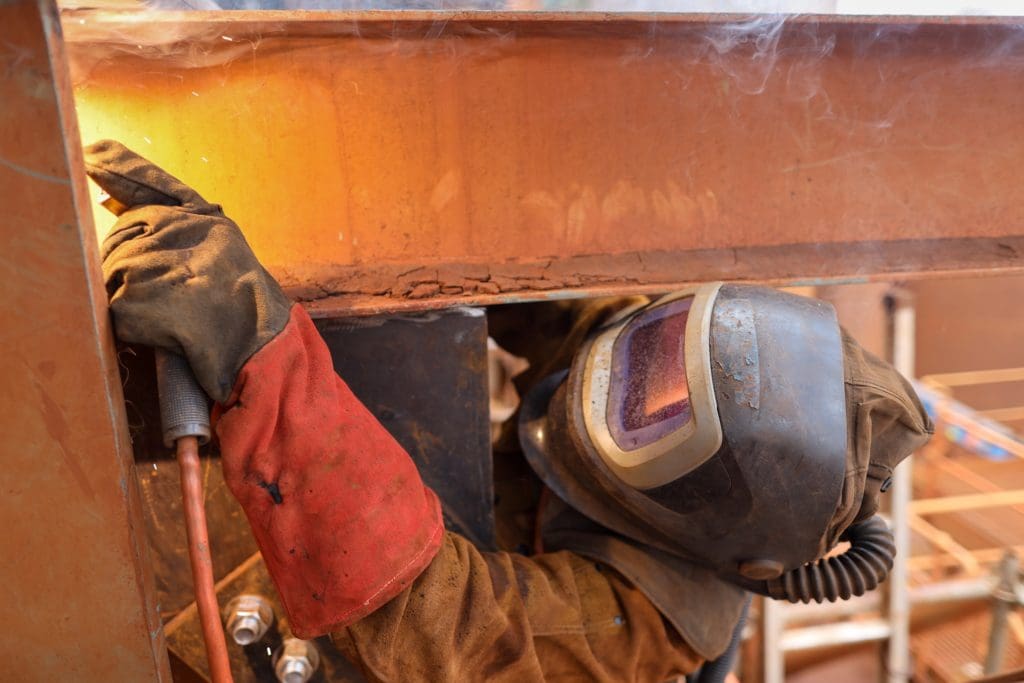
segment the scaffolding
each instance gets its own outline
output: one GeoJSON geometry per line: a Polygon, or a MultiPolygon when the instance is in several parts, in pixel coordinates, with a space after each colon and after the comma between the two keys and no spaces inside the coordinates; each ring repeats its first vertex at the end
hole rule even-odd
{"type": "MultiPolygon", "coordinates": [[[[890,496],[889,520],[894,532],[898,553],[883,596],[869,594],[849,602],[822,606],[787,605],[767,600],[762,604],[761,672],[765,683],[782,683],[786,676],[786,654],[872,642],[885,643],[881,678],[889,683],[904,683],[936,657],[956,657],[953,647],[934,648],[920,654],[917,667],[911,659],[915,647],[909,630],[915,613],[942,604],[980,603],[994,593],[999,564],[1009,555],[1024,552],[1024,523],[1001,524],[984,513],[998,510],[1024,516],[1024,468],[1019,472],[1020,486],[1009,480],[998,483],[984,473],[994,463],[1024,459],[1024,438],[1007,423],[1024,420],[1024,406],[1016,405],[980,411],[955,398],[956,389],[999,383],[1024,382],[1024,368],[1012,368],[927,375],[913,383],[936,425],[936,435],[926,447],[897,467],[890,496]],[[977,538],[970,544],[934,518],[956,517],[960,527],[996,540],[994,545],[977,548],[977,538]],[[924,495],[915,499],[913,489],[924,495]]],[[[914,377],[915,319],[912,297],[897,291],[890,309],[891,360],[906,377],[914,377]]],[[[963,673],[997,674],[993,663],[1008,646],[1005,640],[987,646],[984,658],[990,663],[970,662],[963,673]]],[[[1019,612],[1010,611],[1004,616],[1012,647],[1024,646],[1024,623],[1019,612]]],[[[989,617],[982,615],[951,626],[947,631],[977,629],[979,620],[987,633],[989,617]]]]}

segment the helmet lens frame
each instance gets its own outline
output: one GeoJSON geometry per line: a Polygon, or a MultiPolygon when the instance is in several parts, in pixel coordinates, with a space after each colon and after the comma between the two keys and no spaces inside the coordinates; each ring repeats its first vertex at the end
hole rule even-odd
{"type": "Polygon", "coordinates": [[[718,451],[723,438],[711,376],[710,359],[710,327],[715,298],[722,283],[712,283],[671,293],[642,308],[620,315],[598,333],[574,367],[580,392],[573,400],[579,401],[587,437],[605,464],[623,481],[637,489],[650,489],[672,482],[703,464],[718,451]]]}
{"type": "Polygon", "coordinates": [[[686,297],[644,311],[630,320],[614,343],[611,371],[610,394],[607,409],[607,423],[613,439],[622,450],[631,451],[651,444],[681,428],[693,418],[686,369],[684,335],[693,298],[686,297]]]}

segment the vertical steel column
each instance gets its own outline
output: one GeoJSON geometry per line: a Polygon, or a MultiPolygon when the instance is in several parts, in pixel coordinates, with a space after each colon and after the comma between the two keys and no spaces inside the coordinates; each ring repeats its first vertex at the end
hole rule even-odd
{"type": "Polygon", "coordinates": [[[761,625],[763,644],[763,683],[783,683],[785,679],[785,654],[783,650],[782,637],[785,626],[783,610],[785,606],[777,601],[766,598],[761,598],[761,625]]]}
{"type": "Polygon", "coordinates": [[[993,593],[992,619],[984,668],[984,674],[990,676],[1000,671],[1003,667],[1007,645],[1008,619],[1011,612],[1018,605],[1019,562],[1015,553],[1009,548],[1005,553],[998,567],[999,582],[993,593]]]}
{"type": "MultiPolygon", "coordinates": [[[[909,504],[912,496],[913,460],[913,454],[896,468],[890,493],[891,499],[891,522],[896,549],[894,564],[888,579],[888,619],[891,627],[884,678],[889,683],[906,683],[911,676],[910,645],[910,607],[908,577],[908,563],[910,548],[909,504]]],[[[914,377],[915,329],[916,325],[913,301],[908,292],[897,292],[893,298],[892,321],[892,354],[893,366],[907,378],[914,377]]]]}
{"type": "Polygon", "coordinates": [[[162,630],[157,609],[121,390],[82,162],[80,143],[57,10],[52,0],[1,0],[0,7],[0,246],[0,431],[4,436],[0,454],[0,511],[5,537],[0,606],[0,656],[13,678],[38,681],[170,681],[162,630]]]}

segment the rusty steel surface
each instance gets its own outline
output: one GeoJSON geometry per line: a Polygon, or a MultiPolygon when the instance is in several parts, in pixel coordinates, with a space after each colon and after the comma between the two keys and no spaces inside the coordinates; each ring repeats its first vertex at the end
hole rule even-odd
{"type": "Polygon", "coordinates": [[[186,179],[240,222],[256,252],[289,291],[319,315],[665,289],[714,278],[794,283],[1020,270],[1024,262],[1024,186],[1017,181],[1024,150],[1023,29],[1006,19],[800,17],[788,20],[684,15],[529,14],[453,12],[275,12],[106,14],[82,11],[63,16],[75,73],[75,93],[84,138],[117,137],[186,179]]]}
{"type": "Polygon", "coordinates": [[[0,620],[4,624],[0,649],[9,677],[43,681],[144,681],[171,680],[155,601],[119,381],[84,177],[66,64],[55,9],[49,1],[9,0],[0,3],[0,195],[4,209],[0,224],[0,315],[3,319],[0,350],[0,430],[3,434],[0,515],[4,530],[4,557],[0,567],[0,620]]]}

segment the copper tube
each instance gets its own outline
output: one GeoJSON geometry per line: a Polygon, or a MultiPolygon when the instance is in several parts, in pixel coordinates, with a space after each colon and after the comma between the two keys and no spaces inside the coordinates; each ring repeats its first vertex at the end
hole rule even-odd
{"type": "Polygon", "coordinates": [[[177,439],[177,456],[180,472],[190,560],[197,606],[213,683],[233,683],[224,633],[221,623],[214,583],[212,562],[205,514],[200,463],[198,455],[198,443],[196,437],[187,436],[177,439]]]}

